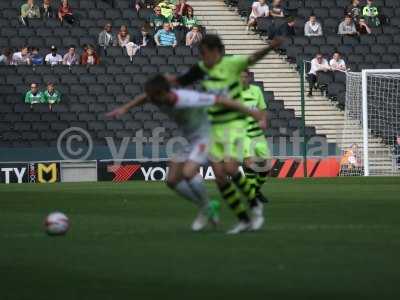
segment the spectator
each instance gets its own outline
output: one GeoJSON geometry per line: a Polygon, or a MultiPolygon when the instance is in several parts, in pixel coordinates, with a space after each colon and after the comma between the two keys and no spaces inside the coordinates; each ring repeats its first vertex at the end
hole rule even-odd
{"type": "Polygon", "coordinates": [[[44,0],[42,5],[40,7],[40,12],[41,16],[45,19],[52,18],[54,17],[54,11],[52,6],[51,5],[51,0],[44,0]]]}
{"type": "Polygon", "coordinates": [[[32,83],[30,87],[30,90],[25,93],[24,101],[26,104],[30,104],[31,109],[32,108],[34,104],[43,103],[43,93],[39,91],[38,86],[36,83],[32,83]]]}
{"type": "Polygon", "coordinates": [[[43,65],[44,61],[44,57],[39,53],[39,48],[35,47],[33,49],[32,47],[31,60],[32,65],[43,65]]]}
{"type": "Polygon", "coordinates": [[[325,72],[330,70],[330,67],[327,60],[325,59],[321,53],[318,53],[315,57],[311,62],[311,68],[308,74],[309,89],[308,96],[312,96],[313,89],[316,88],[317,76],[317,72],[325,72]]]}
{"type": "Polygon", "coordinates": [[[128,29],[126,25],[122,25],[120,28],[120,30],[117,35],[117,42],[120,47],[126,47],[126,46],[130,41],[130,35],[128,31],[128,29]]]}
{"type": "Polygon", "coordinates": [[[149,17],[149,23],[152,28],[153,26],[154,32],[155,32],[159,30],[163,25],[163,24],[168,22],[168,21],[161,13],[161,8],[158,6],[157,5],[154,9],[154,13],[149,17]]]}
{"type": "Polygon", "coordinates": [[[141,27],[141,29],[140,34],[134,36],[134,43],[140,47],[153,46],[155,46],[154,38],[151,35],[149,26],[145,26],[147,25],[141,27]]]}
{"type": "Polygon", "coordinates": [[[348,15],[352,18],[355,23],[357,23],[361,15],[360,1],[358,0],[352,0],[352,4],[347,8],[346,13],[348,15]]]}
{"type": "Polygon", "coordinates": [[[366,22],[364,18],[360,18],[356,26],[356,27],[358,34],[363,35],[367,34],[371,34],[372,32],[370,28],[366,22]]]}
{"type": "Polygon", "coordinates": [[[48,64],[52,66],[59,64],[61,64],[63,61],[63,59],[61,55],[57,53],[57,49],[53,44],[51,47],[51,51],[50,53],[46,55],[45,60],[46,64],[48,64]]]}
{"type": "Polygon", "coordinates": [[[107,48],[113,46],[117,46],[117,39],[115,35],[112,31],[112,25],[109,23],[107,23],[104,28],[104,30],[99,33],[98,40],[98,44],[100,49],[105,52],[107,48]]]}
{"type": "Polygon", "coordinates": [[[23,4],[21,7],[21,12],[20,10],[21,16],[20,16],[22,24],[26,26],[29,26],[29,19],[40,18],[40,10],[38,6],[34,3],[34,0],[27,0],[27,3],[23,4]]]}
{"type": "Polygon", "coordinates": [[[288,17],[287,22],[286,22],[279,27],[277,28],[273,27],[272,31],[269,34],[269,38],[272,39],[276,36],[281,36],[285,37],[294,36],[296,35],[295,26],[295,18],[293,17],[288,17]]]}
{"type": "Polygon", "coordinates": [[[162,0],[158,5],[161,9],[161,14],[170,22],[172,18],[174,9],[175,9],[175,5],[174,5],[169,1],[171,0],[162,0]]]}
{"type": "Polygon", "coordinates": [[[169,23],[166,23],[163,25],[163,29],[161,29],[158,31],[154,37],[155,43],[156,41],[157,46],[169,46],[176,47],[177,45],[177,40],[175,34],[171,31],[171,27],[169,23]]]}
{"type": "Polygon", "coordinates": [[[347,15],[344,20],[339,25],[338,30],[338,34],[341,35],[354,35],[358,34],[354,23],[351,17],[347,15]]]}
{"type": "Polygon", "coordinates": [[[31,64],[31,60],[30,55],[28,49],[28,47],[24,46],[23,49],[22,47],[20,52],[18,52],[14,53],[12,57],[12,64],[15,65],[29,65],[31,64]]]}
{"type": "Polygon", "coordinates": [[[51,112],[52,108],[52,105],[55,104],[60,103],[61,99],[61,94],[57,89],[56,91],[54,83],[48,83],[47,85],[47,89],[44,93],[43,91],[43,103],[47,103],[49,105],[49,109],[51,112]]]}
{"type": "Polygon", "coordinates": [[[281,18],[285,17],[283,8],[282,4],[282,0],[273,0],[270,11],[270,16],[273,17],[277,17],[281,18]]]}
{"type": "Polygon", "coordinates": [[[80,63],[79,62],[78,56],[76,53],[76,46],[74,45],[70,45],[72,46],[69,46],[68,52],[64,55],[62,64],[70,66],[72,65],[76,65],[80,63]]]}
{"type": "Polygon", "coordinates": [[[12,49],[8,48],[5,48],[2,55],[0,55],[0,65],[11,65],[13,61],[13,53],[12,49]]]}
{"type": "Polygon", "coordinates": [[[181,30],[183,26],[183,19],[181,15],[179,15],[179,12],[177,8],[175,8],[173,16],[171,20],[171,25],[173,30],[181,30]]]}
{"type": "Polygon", "coordinates": [[[135,0],[134,3],[134,4],[136,11],[138,11],[143,8],[153,8],[155,3],[155,1],[151,0],[135,0]]]}
{"type": "Polygon", "coordinates": [[[93,47],[91,46],[87,46],[82,55],[81,54],[80,63],[83,65],[96,65],[100,63],[99,59],[93,47]]]}
{"type": "Polygon", "coordinates": [[[314,15],[312,15],[309,17],[309,21],[306,22],[304,28],[304,32],[305,36],[310,36],[308,37],[317,36],[321,36],[323,35],[322,26],[317,20],[316,16],[314,15]]]}
{"type": "Polygon", "coordinates": [[[183,24],[186,28],[190,30],[193,26],[199,26],[199,23],[197,19],[194,15],[194,11],[193,8],[188,8],[187,14],[188,15],[183,17],[183,24]]]}
{"type": "Polygon", "coordinates": [[[373,0],[367,0],[367,4],[363,9],[363,16],[367,22],[369,26],[376,27],[380,26],[379,12],[377,7],[374,5],[373,0]]]}
{"type": "Polygon", "coordinates": [[[259,0],[252,3],[251,11],[247,27],[247,30],[250,30],[250,27],[256,28],[256,24],[257,18],[264,17],[268,17],[270,13],[269,12],[269,8],[267,4],[266,5],[266,0],[259,0]]]}
{"type": "Polygon", "coordinates": [[[333,55],[333,56],[329,63],[330,66],[332,71],[346,71],[346,66],[345,61],[341,58],[341,54],[339,52],[335,52],[333,55]]]}
{"type": "Polygon", "coordinates": [[[176,9],[178,13],[181,17],[186,16],[189,8],[193,10],[192,6],[191,6],[185,2],[188,2],[185,0],[179,0],[179,4],[176,5],[176,9]]]}
{"type": "Polygon", "coordinates": [[[70,24],[72,24],[71,25],[75,23],[75,18],[73,15],[72,10],[68,2],[68,0],[62,0],[58,10],[58,17],[62,23],[63,22],[65,21],[70,24]]]}
{"type": "Polygon", "coordinates": [[[189,47],[197,46],[200,42],[202,39],[202,35],[200,31],[198,26],[193,26],[191,31],[188,32],[186,36],[186,46],[191,46],[189,47]]]}

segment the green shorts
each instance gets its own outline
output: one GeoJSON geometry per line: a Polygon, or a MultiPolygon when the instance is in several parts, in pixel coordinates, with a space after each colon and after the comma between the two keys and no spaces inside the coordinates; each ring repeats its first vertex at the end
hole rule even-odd
{"type": "Polygon", "coordinates": [[[239,120],[230,122],[219,124],[213,124],[211,129],[210,158],[214,161],[222,161],[226,158],[232,158],[240,162],[244,159],[244,148],[243,142],[246,136],[247,120],[239,120]]]}
{"type": "Polygon", "coordinates": [[[247,135],[245,136],[243,144],[244,158],[256,157],[257,158],[268,159],[271,157],[267,139],[264,135],[262,135],[255,137],[250,137],[247,135]]]}

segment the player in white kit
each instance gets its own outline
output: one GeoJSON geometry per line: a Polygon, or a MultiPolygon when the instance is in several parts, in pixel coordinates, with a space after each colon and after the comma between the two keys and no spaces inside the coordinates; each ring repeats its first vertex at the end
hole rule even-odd
{"type": "Polygon", "coordinates": [[[170,158],[167,185],[182,196],[195,204],[199,208],[199,212],[192,225],[192,231],[199,231],[205,228],[209,221],[215,223],[218,221],[215,214],[210,210],[208,197],[203,183],[203,179],[199,173],[199,168],[207,161],[209,140],[209,130],[210,126],[208,116],[206,109],[211,106],[216,105],[221,105],[232,110],[236,110],[253,117],[260,122],[260,126],[265,127],[265,113],[257,110],[251,110],[240,103],[229,99],[211,94],[197,92],[192,90],[182,89],[171,89],[170,85],[164,76],[158,75],[145,83],[145,93],[138,96],[129,102],[107,114],[108,117],[115,117],[123,115],[131,108],[142,105],[147,102],[155,104],[164,112],[168,114],[177,124],[183,133],[183,139],[187,142],[180,146],[170,158]]]}

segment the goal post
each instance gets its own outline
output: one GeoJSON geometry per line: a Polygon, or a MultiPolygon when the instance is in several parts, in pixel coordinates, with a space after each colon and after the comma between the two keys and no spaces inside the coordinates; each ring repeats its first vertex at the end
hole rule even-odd
{"type": "Polygon", "coordinates": [[[399,175],[400,157],[400,69],[368,69],[361,72],[348,72],[346,82],[345,117],[342,136],[339,146],[343,154],[341,165],[341,175],[347,176],[351,175],[378,176],[399,175]]]}

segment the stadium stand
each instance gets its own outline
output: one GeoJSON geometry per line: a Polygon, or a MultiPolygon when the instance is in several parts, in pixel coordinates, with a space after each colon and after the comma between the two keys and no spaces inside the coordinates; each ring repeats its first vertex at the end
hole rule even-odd
{"type": "MultiPolygon", "coordinates": [[[[145,136],[150,136],[152,129],[159,126],[166,127],[166,138],[179,134],[176,125],[172,122],[154,106],[149,104],[131,111],[128,115],[120,120],[105,120],[104,113],[143,91],[143,84],[150,75],[159,72],[181,73],[198,60],[198,49],[184,46],[184,35],[178,43],[178,47],[174,48],[163,47],[155,48],[151,47],[145,48],[131,61],[121,48],[112,47],[107,50],[107,56],[100,57],[101,64],[92,66],[74,65],[70,66],[58,65],[51,67],[46,65],[34,66],[0,66],[0,90],[1,104],[0,115],[1,147],[25,147],[54,146],[60,133],[69,127],[74,126],[80,127],[88,131],[94,139],[95,144],[105,144],[105,137],[110,136],[119,138],[132,135],[132,130],[143,128],[145,136]],[[52,112],[44,105],[33,105],[32,109],[24,103],[22,98],[32,82],[38,83],[43,91],[48,80],[54,82],[62,95],[61,103],[54,105],[52,112]]],[[[115,0],[113,7],[106,1],[87,1],[69,0],[78,21],[75,25],[61,24],[55,19],[44,20],[38,19],[31,20],[28,27],[23,26],[18,22],[19,8],[23,1],[7,0],[0,3],[1,12],[0,19],[1,30],[0,47],[18,49],[25,45],[39,47],[43,57],[47,53],[46,49],[53,45],[57,47],[60,53],[65,54],[70,44],[76,44],[79,56],[82,52],[83,46],[89,44],[96,45],[97,36],[106,23],[111,23],[114,28],[127,24],[131,34],[138,33],[153,9],[142,9],[137,13],[131,6],[131,1],[115,0]]],[[[285,108],[282,100],[274,99],[274,93],[265,92],[269,108],[269,128],[266,135],[270,137],[290,136],[301,127],[301,120],[295,117],[294,110],[285,108]]],[[[307,127],[306,132],[309,137],[316,136],[315,127],[307,127]]],[[[58,6],[59,1],[54,1],[54,7],[58,6]]]]}

